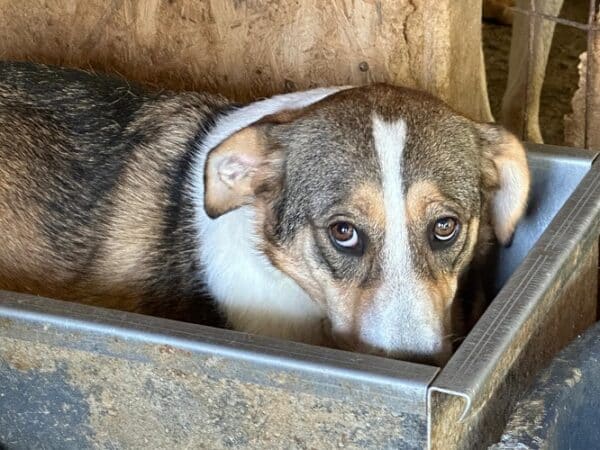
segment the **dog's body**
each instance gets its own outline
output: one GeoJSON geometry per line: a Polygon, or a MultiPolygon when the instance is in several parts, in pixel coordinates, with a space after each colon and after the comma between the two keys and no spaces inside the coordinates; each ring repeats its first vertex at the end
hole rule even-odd
{"type": "Polygon", "coordinates": [[[455,299],[473,263],[483,261],[495,235],[507,243],[524,209],[529,183],[523,148],[513,136],[495,126],[472,123],[435,99],[415,91],[382,85],[360,88],[322,89],[276,97],[241,107],[218,96],[194,93],[150,93],[116,80],[75,71],[18,63],[1,63],[0,68],[0,235],[0,288],[188,320],[198,320],[189,310],[211,305],[209,293],[232,328],[313,343],[324,343],[331,336],[343,348],[440,363],[449,356],[453,319],[460,305],[455,299]]]}
{"type": "Polygon", "coordinates": [[[188,175],[193,143],[228,107],[225,99],[201,94],[147,94],[122,82],[93,76],[82,72],[19,64],[1,64],[0,70],[0,233],[5,238],[0,248],[0,284],[2,288],[140,312],[157,313],[180,319],[187,315],[189,302],[203,292],[195,252],[199,245],[193,217],[188,175]]]}

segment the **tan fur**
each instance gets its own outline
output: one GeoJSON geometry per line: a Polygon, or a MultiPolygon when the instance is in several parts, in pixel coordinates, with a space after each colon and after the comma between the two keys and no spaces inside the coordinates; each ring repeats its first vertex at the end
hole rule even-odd
{"type": "MultiPolygon", "coordinates": [[[[326,305],[325,291],[330,278],[325,270],[311,258],[312,239],[311,234],[309,229],[302,229],[298,234],[292,243],[287,246],[275,246],[268,242],[263,242],[262,249],[276,267],[296,281],[311,297],[311,298],[325,307],[326,305]],[[300,260],[303,264],[297,264],[300,260]]],[[[264,214],[258,214],[257,228],[260,229],[264,226],[264,214]]]]}
{"type": "Polygon", "coordinates": [[[413,222],[417,221],[424,217],[428,206],[433,203],[442,203],[447,200],[442,194],[437,186],[432,181],[423,180],[412,184],[408,190],[406,200],[406,208],[408,219],[413,222]]]}
{"type": "Polygon", "coordinates": [[[349,205],[358,210],[364,217],[368,217],[369,223],[378,228],[383,230],[385,227],[385,210],[383,202],[383,194],[380,187],[372,183],[365,183],[352,188],[349,201],[349,205]]]}
{"type": "MultiPolygon", "coordinates": [[[[172,164],[174,159],[179,156],[179,151],[172,151],[182,147],[196,133],[196,124],[194,120],[168,119],[169,113],[178,107],[178,101],[167,101],[150,108],[144,108],[140,121],[166,123],[158,140],[138,148],[135,157],[123,175],[115,195],[115,206],[120,213],[112,216],[107,228],[109,233],[99,257],[94,278],[83,284],[79,290],[82,296],[87,297],[86,293],[97,291],[99,286],[103,287],[98,299],[92,299],[105,306],[134,311],[142,309],[140,296],[141,288],[147,282],[142,260],[143,256],[151,255],[154,250],[156,236],[160,236],[160,224],[166,200],[164,185],[167,181],[166,175],[161,169],[172,164]]],[[[141,123],[133,123],[133,127],[141,126],[141,123]]]]}
{"type": "MultiPolygon", "coordinates": [[[[18,290],[18,286],[26,286],[28,290],[33,291],[39,290],[46,282],[41,281],[48,273],[57,272],[56,268],[50,267],[38,255],[44,251],[45,243],[34,226],[28,227],[19,226],[19,220],[16,216],[24,213],[7,206],[4,202],[0,202],[0,228],[5,236],[0,247],[0,271],[4,274],[0,282],[0,289],[9,290],[18,290]],[[28,257],[23,259],[23,255],[28,253],[28,257]]],[[[35,206],[28,208],[26,220],[30,220],[33,224],[37,220],[35,206]]],[[[4,185],[0,187],[0,197],[6,198],[8,189],[4,185]]],[[[0,178],[3,172],[0,168],[0,178]]]]}
{"type": "Polygon", "coordinates": [[[376,292],[381,284],[373,284],[367,287],[362,287],[356,284],[333,281],[329,287],[331,298],[335,299],[334,303],[330,302],[329,307],[331,311],[335,314],[337,320],[338,330],[335,335],[335,341],[336,345],[344,349],[354,351],[366,351],[372,353],[380,353],[371,348],[367,348],[360,343],[361,322],[361,318],[369,308],[373,301],[376,292]]]}
{"type": "Polygon", "coordinates": [[[479,218],[472,218],[469,223],[461,232],[466,233],[468,227],[468,241],[458,259],[457,271],[449,272],[435,271],[432,277],[422,277],[421,280],[429,293],[435,317],[443,320],[448,330],[452,328],[450,323],[452,302],[455,296],[458,284],[458,279],[462,271],[465,267],[465,263],[471,260],[474,254],[479,236],[479,218]]]}
{"type": "Polygon", "coordinates": [[[451,329],[450,322],[451,317],[450,312],[450,308],[456,291],[458,275],[455,273],[437,273],[434,278],[427,278],[421,280],[427,291],[431,300],[431,307],[433,312],[432,316],[444,323],[446,331],[451,329]]]}
{"type": "MultiPolygon", "coordinates": [[[[72,280],[73,275],[67,262],[59,261],[51,265],[47,257],[49,250],[45,238],[39,231],[39,225],[44,219],[38,200],[22,193],[28,189],[30,182],[27,156],[19,153],[14,153],[13,157],[3,160],[0,166],[0,234],[2,238],[0,245],[0,289],[32,292],[48,292],[52,295],[60,295],[62,286],[72,280]]],[[[44,135],[51,132],[28,122],[15,123],[10,119],[3,121],[0,116],[0,146],[29,146],[30,136],[44,135]],[[20,132],[15,134],[17,124],[20,132]]]]}
{"type": "MultiPolygon", "coordinates": [[[[444,204],[451,203],[442,193],[436,184],[427,180],[421,180],[414,183],[409,187],[406,197],[406,209],[409,227],[415,231],[423,229],[423,221],[433,218],[432,211],[442,208],[444,204]]],[[[451,273],[436,271],[434,266],[430,264],[430,270],[434,270],[433,277],[423,276],[421,281],[430,296],[431,302],[432,317],[445,323],[445,329],[450,329],[450,313],[449,308],[456,292],[458,273],[451,273]]],[[[470,259],[472,252],[472,248],[468,248],[460,255],[466,259],[470,259]]],[[[421,248],[427,248],[426,244],[421,248]]]]}

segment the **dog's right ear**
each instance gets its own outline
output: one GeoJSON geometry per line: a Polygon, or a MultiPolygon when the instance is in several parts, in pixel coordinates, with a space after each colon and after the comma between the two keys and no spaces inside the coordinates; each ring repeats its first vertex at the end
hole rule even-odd
{"type": "Polygon", "coordinates": [[[204,207],[208,216],[212,218],[218,217],[241,206],[251,203],[255,198],[257,191],[269,181],[279,177],[281,173],[283,157],[280,150],[270,148],[263,126],[254,124],[235,133],[209,152],[204,169],[204,207]]]}

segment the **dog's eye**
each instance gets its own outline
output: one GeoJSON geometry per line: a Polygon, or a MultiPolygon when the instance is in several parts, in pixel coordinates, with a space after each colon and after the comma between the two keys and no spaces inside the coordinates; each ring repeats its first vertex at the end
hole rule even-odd
{"type": "Polygon", "coordinates": [[[449,243],[455,239],[458,233],[460,227],[458,222],[456,218],[450,217],[444,217],[435,221],[432,232],[434,240],[440,243],[449,243]]]}
{"type": "Polygon", "coordinates": [[[342,222],[337,222],[329,226],[329,235],[335,247],[339,250],[355,254],[362,253],[362,240],[357,229],[349,222],[340,221],[342,222]]]}
{"type": "Polygon", "coordinates": [[[338,222],[330,226],[329,230],[332,237],[336,243],[343,247],[350,248],[355,246],[358,242],[358,234],[356,230],[353,225],[347,222],[338,222]]]}

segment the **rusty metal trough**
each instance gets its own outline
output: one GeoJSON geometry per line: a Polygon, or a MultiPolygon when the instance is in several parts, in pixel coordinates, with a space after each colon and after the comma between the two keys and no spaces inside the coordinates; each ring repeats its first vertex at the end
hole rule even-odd
{"type": "Polygon", "coordinates": [[[499,440],[511,410],[538,369],[576,335],[596,320],[598,251],[600,228],[600,165],[589,152],[546,146],[530,146],[529,159],[535,181],[530,211],[516,233],[512,246],[499,255],[498,295],[444,369],[300,344],[198,325],[4,292],[0,293],[0,448],[13,449],[45,448],[75,449],[96,448],[319,448],[482,448],[499,440]]]}

